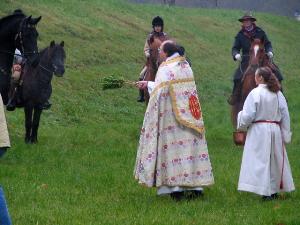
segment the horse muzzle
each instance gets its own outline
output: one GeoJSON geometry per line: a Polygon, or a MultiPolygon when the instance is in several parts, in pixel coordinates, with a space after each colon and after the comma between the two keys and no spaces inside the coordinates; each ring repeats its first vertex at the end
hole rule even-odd
{"type": "Polygon", "coordinates": [[[55,75],[55,76],[60,77],[62,77],[63,76],[65,72],[65,68],[63,67],[59,67],[55,65],[52,65],[54,69],[54,71],[53,71],[55,75]]]}

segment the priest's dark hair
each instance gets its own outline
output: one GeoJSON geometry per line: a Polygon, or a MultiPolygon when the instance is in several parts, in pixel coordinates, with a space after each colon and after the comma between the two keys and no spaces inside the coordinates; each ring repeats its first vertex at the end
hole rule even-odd
{"type": "Polygon", "coordinates": [[[176,44],[173,42],[167,42],[163,44],[163,49],[162,49],[166,54],[167,57],[169,57],[173,55],[174,53],[178,52],[178,48],[176,44]]]}
{"type": "Polygon", "coordinates": [[[257,69],[256,73],[260,76],[262,76],[265,82],[266,83],[269,90],[276,93],[277,92],[281,89],[281,88],[280,84],[278,80],[272,71],[269,67],[261,67],[257,69]]]}
{"type": "Polygon", "coordinates": [[[179,55],[182,56],[186,55],[185,54],[185,48],[181,45],[177,45],[179,55]]]}

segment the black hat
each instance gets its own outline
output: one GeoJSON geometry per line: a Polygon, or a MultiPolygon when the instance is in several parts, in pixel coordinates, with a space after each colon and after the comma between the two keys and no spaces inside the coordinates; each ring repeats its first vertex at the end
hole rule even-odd
{"type": "Polygon", "coordinates": [[[22,10],[21,9],[17,9],[13,11],[13,14],[16,15],[20,15],[24,14],[22,10]]]}
{"type": "Polygon", "coordinates": [[[164,26],[164,22],[162,18],[158,16],[157,15],[154,19],[153,17],[152,24],[153,28],[155,26],[162,26],[163,27],[164,26]]]}
{"type": "Polygon", "coordinates": [[[255,20],[257,19],[253,17],[251,12],[248,12],[244,14],[244,16],[237,20],[241,22],[242,22],[246,20],[251,20],[253,22],[257,21],[255,20]]]}

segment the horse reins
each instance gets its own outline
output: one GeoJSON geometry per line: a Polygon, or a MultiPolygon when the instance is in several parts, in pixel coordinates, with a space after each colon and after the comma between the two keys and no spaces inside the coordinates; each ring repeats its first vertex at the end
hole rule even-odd
{"type": "MultiPolygon", "coordinates": [[[[22,32],[25,20],[26,20],[26,16],[25,18],[23,18],[20,24],[18,33],[16,34],[15,39],[15,46],[17,46],[16,42],[19,37],[20,42],[19,42],[21,47],[22,53],[24,56],[32,54],[39,54],[39,52],[35,51],[29,52],[25,52],[25,50],[22,36],[22,32]]],[[[31,26],[35,27],[32,25],[31,25],[31,26]]]]}
{"type": "MultiPolygon", "coordinates": [[[[240,61],[239,66],[240,72],[243,74],[246,72],[242,70],[242,64],[240,61]]],[[[271,64],[273,64],[273,62],[272,58],[269,58],[270,65],[271,64]]],[[[246,55],[242,55],[242,57],[250,57],[250,55],[248,54],[246,55]]],[[[263,53],[266,55],[267,55],[267,53],[263,53]]]]}
{"type": "MultiPolygon", "coordinates": [[[[54,70],[51,70],[47,68],[43,65],[42,65],[40,61],[39,65],[40,67],[50,73],[54,73],[56,71],[55,66],[53,63],[51,65],[54,70]]],[[[48,61],[51,60],[51,55],[52,53],[51,48],[50,50],[48,46],[47,51],[45,54],[47,54],[47,59],[48,61]]]]}
{"type": "Polygon", "coordinates": [[[50,73],[54,73],[54,71],[48,69],[40,64],[39,65],[40,67],[50,73]]]}

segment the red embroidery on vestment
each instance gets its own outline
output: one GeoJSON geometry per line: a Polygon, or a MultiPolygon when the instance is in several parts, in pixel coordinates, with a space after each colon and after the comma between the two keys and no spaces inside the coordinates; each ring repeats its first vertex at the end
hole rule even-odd
{"type": "Polygon", "coordinates": [[[197,120],[199,120],[201,117],[201,111],[199,102],[197,97],[195,96],[197,95],[191,95],[189,98],[189,106],[192,116],[197,120]]]}

